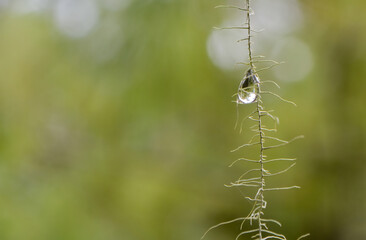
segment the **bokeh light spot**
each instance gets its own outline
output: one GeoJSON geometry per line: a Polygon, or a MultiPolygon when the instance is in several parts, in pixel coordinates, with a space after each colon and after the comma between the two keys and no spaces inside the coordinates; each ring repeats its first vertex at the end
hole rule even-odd
{"type": "Polygon", "coordinates": [[[59,30],[66,35],[73,38],[80,38],[86,36],[91,31],[98,21],[99,17],[99,12],[95,2],[91,0],[59,0],[55,8],[54,19],[59,30]]]}
{"type": "Polygon", "coordinates": [[[280,34],[278,35],[289,33],[299,28],[303,25],[303,15],[299,4],[297,0],[278,0],[274,1],[270,0],[257,0],[253,2],[253,9],[255,9],[255,13],[252,17],[253,21],[253,27],[258,30],[263,29],[271,34],[280,34]]]}
{"type": "Polygon", "coordinates": [[[289,37],[284,39],[277,42],[273,50],[272,55],[272,59],[278,59],[285,62],[285,64],[280,65],[274,68],[274,73],[276,77],[280,80],[285,81],[297,81],[301,80],[307,76],[313,68],[314,65],[312,52],[308,45],[302,41],[298,39],[293,37],[289,37]]]}

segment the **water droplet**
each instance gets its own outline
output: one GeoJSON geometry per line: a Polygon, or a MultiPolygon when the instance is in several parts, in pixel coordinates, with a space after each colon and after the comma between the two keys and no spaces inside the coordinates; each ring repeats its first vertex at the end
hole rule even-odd
{"type": "Polygon", "coordinates": [[[237,97],[237,103],[242,104],[247,104],[252,103],[256,100],[258,92],[258,88],[259,78],[252,70],[253,69],[249,69],[246,73],[245,78],[241,81],[238,90],[237,97]]]}

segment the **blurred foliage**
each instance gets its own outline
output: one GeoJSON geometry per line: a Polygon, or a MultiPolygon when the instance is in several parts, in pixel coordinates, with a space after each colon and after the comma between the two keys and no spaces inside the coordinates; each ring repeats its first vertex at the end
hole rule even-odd
{"type": "MultiPolygon", "coordinates": [[[[77,39],[68,38],[57,30],[50,10],[19,14],[4,5],[0,10],[0,198],[0,238],[4,240],[126,239],[130,240],[157,239],[198,239],[211,225],[245,215],[251,206],[241,195],[246,193],[226,188],[222,185],[235,179],[247,166],[238,164],[236,168],[226,168],[238,155],[228,152],[243,142],[248,136],[233,129],[236,116],[236,107],[231,98],[245,70],[229,72],[222,71],[212,64],[206,52],[206,40],[212,29],[224,17],[221,11],[213,8],[220,1],[172,0],[133,0],[124,10],[112,11],[100,9],[99,24],[88,36],[77,39]],[[111,42],[102,42],[106,27],[113,23],[118,27],[111,42]],[[121,45],[107,57],[103,55],[116,41],[121,45]]],[[[365,2],[360,0],[321,1],[310,0],[301,2],[306,21],[305,27],[294,34],[309,44],[315,61],[314,69],[305,79],[295,82],[283,83],[279,93],[297,103],[298,109],[270,98],[267,103],[273,106],[281,120],[278,136],[287,139],[303,133],[306,138],[281,150],[280,154],[298,157],[299,162],[294,170],[273,180],[273,184],[283,185],[296,184],[302,186],[302,190],[268,194],[268,216],[276,216],[284,225],[281,231],[291,239],[309,231],[312,239],[366,239],[366,107],[366,80],[366,31],[365,2]]],[[[232,225],[211,232],[206,239],[232,239],[239,231],[238,226],[232,225]]],[[[243,115],[251,110],[245,106],[240,109],[243,115]]]]}

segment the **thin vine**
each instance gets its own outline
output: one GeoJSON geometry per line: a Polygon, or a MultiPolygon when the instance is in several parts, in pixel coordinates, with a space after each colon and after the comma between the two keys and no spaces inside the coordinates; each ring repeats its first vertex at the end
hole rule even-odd
{"type": "MultiPolygon", "coordinates": [[[[256,163],[260,165],[243,173],[236,181],[224,186],[231,187],[241,187],[256,188],[257,190],[254,197],[246,197],[246,199],[253,203],[252,207],[249,213],[246,217],[241,217],[228,221],[220,223],[208,229],[202,237],[203,239],[209,231],[220,226],[236,222],[241,221],[240,230],[241,232],[237,235],[236,240],[245,235],[251,235],[252,239],[259,240],[276,239],[287,240],[285,235],[270,230],[269,225],[274,224],[282,226],[280,222],[274,219],[268,219],[264,218],[264,210],[267,206],[264,193],[268,191],[275,191],[301,188],[298,186],[294,186],[267,188],[266,183],[267,178],[284,173],[295,166],[296,158],[277,158],[267,159],[265,153],[268,150],[284,146],[304,136],[298,136],[290,140],[285,140],[269,135],[273,132],[277,132],[278,117],[274,116],[271,110],[265,110],[262,99],[262,95],[268,94],[288,103],[292,104],[296,106],[296,104],[283,98],[277,94],[270,91],[262,91],[262,84],[272,83],[279,88],[278,84],[273,81],[265,81],[261,82],[258,73],[276,66],[282,63],[272,60],[268,60],[261,56],[254,56],[252,46],[252,33],[259,32],[252,29],[251,20],[251,0],[245,0],[245,7],[241,7],[230,5],[221,5],[216,8],[228,8],[240,10],[246,13],[246,21],[244,26],[225,27],[216,29],[238,29],[247,31],[247,37],[237,41],[247,41],[248,53],[248,62],[242,64],[250,66],[243,79],[240,83],[238,91],[235,95],[237,98],[235,102],[238,104],[245,104],[256,103],[255,110],[242,120],[239,128],[241,133],[244,120],[249,120],[257,123],[250,128],[255,134],[248,143],[241,145],[232,151],[237,151],[243,148],[259,145],[258,159],[239,158],[232,163],[230,167],[241,161],[256,163]],[[285,169],[275,172],[266,169],[265,164],[272,162],[281,162],[292,162],[292,164],[285,169]],[[270,128],[266,127],[263,122],[264,118],[268,118],[274,122],[274,127],[270,128]],[[273,64],[257,70],[255,64],[257,63],[271,63],[273,64]],[[249,221],[251,226],[257,226],[253,229],[243,230],[245,221],[249,221]],[[265,141],[274,143],[267,145],[265,141]]],[[[300,240],[311,234],[304,234],[297,239],[300,240]]]]}

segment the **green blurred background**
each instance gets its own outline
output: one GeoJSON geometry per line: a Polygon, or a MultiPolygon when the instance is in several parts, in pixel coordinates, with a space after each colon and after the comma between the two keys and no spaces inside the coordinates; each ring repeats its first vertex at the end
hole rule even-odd
{"type": "MultiPolygon", "coordinates": [[[[232,97],[246,69],[234,62],[246,58],[245,43],[235,43],[237,39],[246,36],[239,31],[214,31],[212,27],[243,23],[245,17],[234,10],[214,9],[219,4],[241,4],[245,1],[188,0],[0,0],[0,238],[4,240],[82,240],[199,239],[208,228],[216,223],[247,215],[251,205],[242,195],[250,194],[245,190],[225,188],[224,184],[235,180],[249,166],[242,164],[227,168],[237,157],[256,154],[254,150],[229,153],[237,146],[244,143],[252,135],[245,129],[241,134],[235,129],[236,107],[232,97]]],[[[270,182],[275,186],[300,185],[303,189],[270,193],[266,196],[269,203],[265,216],[280,220],[284,226],[279,230],[291,240],[310,231],[310,239],[335,240],[366,239],[366,80],[366,2],[359,0],[252,0],[255,13],[253,27],[266,29],[254,37],[255,52],[287,63],[260,75],[262,79],[277,81],[282,87],[276,92],[298,104],[297,108],[270,97],[264,99],[266,106],[273,108],[281,119],[278,136],[287,139],[303,134],[305,138],[275,152],[282,157],[298,157],[298,164],[294,169],[270,182]]],[[[206,239],[234,239],[240,227],[235,224],[209,232],[206,239]]],[[[238,109],[241,117],[253,110],[254,105],[241,105],[238,109]]]]}

